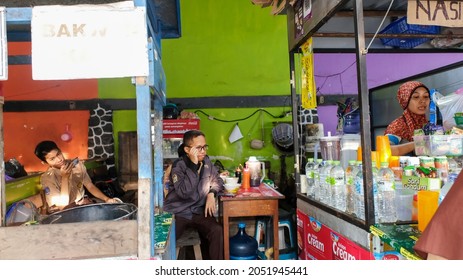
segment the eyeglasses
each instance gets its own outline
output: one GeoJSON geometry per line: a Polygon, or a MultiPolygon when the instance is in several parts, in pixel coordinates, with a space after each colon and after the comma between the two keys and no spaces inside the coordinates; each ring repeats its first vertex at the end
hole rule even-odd
{"type": "MultiPolygon", "coordinates": [[[[208,145],[203,145],[205,146],[199,146],[195,147],[197,150],[202,151],[207,151],[209,147],[208,145]]],[[[187,147],[191,148],[193,147],[189,146],[187,147]]]]}

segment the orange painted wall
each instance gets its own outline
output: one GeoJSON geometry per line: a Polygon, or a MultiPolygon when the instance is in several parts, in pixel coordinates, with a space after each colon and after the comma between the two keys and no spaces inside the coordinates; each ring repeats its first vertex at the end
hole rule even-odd
{"type": "MultiPolygon", "coordinates": [[[[68,157],[73,157],[77,156],[82,159],[87,159],[88,122],[90,113],[86,111],[55,111],[51,112],[18,112],[4,113],[4,161],[15,157],[24,165],[27,172],[42,171],[46,169],[34,155],[34,149],[37,143],[43,140],[54,140],[68,157]],[[66,124],[70,124],[70,131],[73,137],[71,142],[63,142],[60,137],[65,132],[66,124]]],[[[16,100],[82,100],[98,98],[98,81],[94,79],[53,81],[32,81],[32,70],[31,65],[8,65],[8,80],[2,82],[5,102],[16,100]]],[[[8,43],[8,55],[30,55],[30,43],[8,43]]]]}
{"type": "Polygon", "coordinates": [[[89,111],[58,111],[56,112],[36,112],[4,113],[4,133],[5,153],[4,158],[7,160],[13,157],[17,159],[24,165],[27,172],[46,170],[46,166],[42,165],[40,161],[34,154],[35,147],[41,140],[50,140],[55,141],[65,154],[65,157],[72,158],[77,156],[81,159],[87,159],[87,147],[89,111]],[[69,125],[72,138],[68,143],[61,140],[61,136],[65,131],[66,125],[69,125]]]}

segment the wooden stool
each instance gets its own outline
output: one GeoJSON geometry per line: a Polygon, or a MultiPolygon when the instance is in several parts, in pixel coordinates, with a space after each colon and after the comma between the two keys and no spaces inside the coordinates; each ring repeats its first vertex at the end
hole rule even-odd
{"type": "Polygon", "coordinates": [[[190,228],[188,228],[176,242],[176,258],[178,259],[179,252],[182,247],[189,246],[193,246],[194,253],[196,261],[197,260],[202,260],[202,257],[200,245],[201,243],[199,235],[196,229],[190,228]]]}

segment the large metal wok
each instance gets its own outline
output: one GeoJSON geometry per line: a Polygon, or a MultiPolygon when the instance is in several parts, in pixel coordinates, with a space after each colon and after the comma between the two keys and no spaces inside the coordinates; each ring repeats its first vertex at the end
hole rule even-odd
{"type": "Polygon", "coordinates": [[[105,203],[100,203],[98,204],[90,204],[76,207],[60,211],[47,216],[40,221],[40,224],[58,224],[65,223],[86,222],[108,220],[133,220],[137,218],[137,208],[134,204],[126,203],[117,203],[113,204],[105,203]]]}

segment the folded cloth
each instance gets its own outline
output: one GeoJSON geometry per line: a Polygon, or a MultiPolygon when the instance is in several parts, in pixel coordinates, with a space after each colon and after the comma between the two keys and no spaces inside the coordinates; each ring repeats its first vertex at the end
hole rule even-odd
{"type": "Polygon", "coordinates": [[[390,134],[386,134],[386,135],[388,138],[391,145],[397,145],[401,142],[402,138],[396,135],[390,134]]]}

